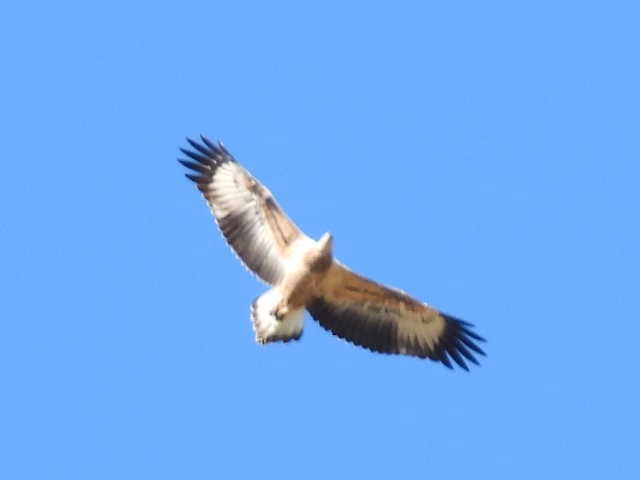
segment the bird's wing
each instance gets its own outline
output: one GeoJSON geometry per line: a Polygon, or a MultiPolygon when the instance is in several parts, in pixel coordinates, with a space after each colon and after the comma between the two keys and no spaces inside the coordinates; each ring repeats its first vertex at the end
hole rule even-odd
{"type": "Polygon", "coordinates": [[[377,352],[410,355],[439,361],[451,369],[451,359],[467,371],[467,361],[477,364],[476,355],[485,355],[477,343],[485,340],[471,330],[471,324],[445,314],[418,301],[403,292],[383,286],[354,273],[339,263],[334,261],[324,280],[320,283],[317,297],[308,304],[307,308],[315,320],[332,333],[352,343],[377,352]]]}
{"type": "Polygon", "coordinates": [[[295,245],[311,241],[284,213],[269,190],[265,187],[237,162],[219,141],[216,145],[202,135],[201,143],[187,139],[192,149],[180,149],[190,159],[179,159],[181,164],[194,172],[185,175],[194,182],[206,200],[224,237],[242,262],[261,279],[270,284],[276,284],[283,278],[286,258],[290,255],[295,245]]]}

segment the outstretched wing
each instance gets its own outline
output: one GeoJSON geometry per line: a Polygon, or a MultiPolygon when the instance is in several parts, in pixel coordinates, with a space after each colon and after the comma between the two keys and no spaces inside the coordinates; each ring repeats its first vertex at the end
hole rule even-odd
{"type": "Polygon", "coordinates": [[[485,355],[477,343],[485,340],[471,330],[472,325],[434,309],[412,298],[403,292],[383,286],[356,274],[334,260],[325,280],[319,285],[319,294],[307,307],[313,318],[334,334],[348,341],[376,352],[410,355],[441,362],[452,369],[451,358],[463,369],[468,370],[466,361],[477,364],[476,355],[485,355]]]}
{"type": "Polygon", "coordinates": [[[192,149],[180,149],[191,160],[179,159],[181,164],[194,172],[185,175],[194,182],[206,200],[224,237],[243,263],[267,283],[274,284],[278,283],[284,275],[285,266],[284,261],[297,243],[311,241],[282,211],[271,192],[238,163],[219,141],[217,145],[201,135],[201,143],[187,139],[192,149]]]}

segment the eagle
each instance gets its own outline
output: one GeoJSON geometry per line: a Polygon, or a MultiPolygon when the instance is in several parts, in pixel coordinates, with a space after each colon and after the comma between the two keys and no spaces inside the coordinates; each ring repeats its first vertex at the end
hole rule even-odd
{"type": "Polygon", "coordinates": [[[224,238],[246,268],[271,287],[251,304],[250,313],[255,339],[260,344],[297,340],[301,338],[305,308],[323,328],[342,339],[375,352],[406,355],[434,360],[452,369],[452,360],[461,368],[468,370],[467,362],[479,365],[476,356],[485,354],[478,344],[486,340],[473,331],[473,325],[436,309],[413,298],[403,291],[382,285],[352,271],[333,257],[333,236],[326,232],[317,242],[302,232],[284,212],[268,189],[237,162],[221,142],[215,143],[202,135],[199,142],[186,138],[190,148],[179,148],[186,158],[178,158],[179,162],[191,171],[185,176],[193,181],[205,199],[224,238]]]}

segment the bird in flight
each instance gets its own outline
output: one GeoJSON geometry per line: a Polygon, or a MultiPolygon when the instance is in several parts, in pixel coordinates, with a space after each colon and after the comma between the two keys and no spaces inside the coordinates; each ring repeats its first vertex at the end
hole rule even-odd
{"type": "Polygon", "coordinates": [[[304,234],[283,211],[270,191],[237,162],[220,141],[214,143],[202,135],[200,143],[187,138],[190,147],[180,149],[187,158],[179,159],[180,163],[190,170],[186,175],[204,196],[222,234],[241,262],[271,287],[251,304],[251,318],[256,341],[261,344],[297,340],[302,336],[304,309],[323,327],[335,335],[354,344],[376,352],[407,355],[439,361],[451,369],[454,363],[468,371],[467,361],[478,365],[476,356],[485,354],[478,344],[485,340],[473,331],[471,324],[437,310],[399,290],[381,285],[350,270],[333,257],[333,236],[326,232],[317,242],[304,234]]]}

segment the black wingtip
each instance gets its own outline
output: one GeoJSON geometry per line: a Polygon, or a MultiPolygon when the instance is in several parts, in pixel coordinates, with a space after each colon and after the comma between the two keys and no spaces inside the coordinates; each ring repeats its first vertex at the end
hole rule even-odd
{"type": "Polygon", "coordinates": [[[186,136],[187,148],[178,148],[186,158],[178,158],[178,162],[190,171],[184,175],[190,180],[197,184],[199,189],[203,191],[204,185],[211,181],[215,174],[218,167],[227,162],[235,162],[232,156],[222,147],[217,146],[204,135],[200,135],[201,142],[186,136]]]}
{"type": "Polygon", "coordinates": [[[448,357],[447,356],[446,352],[443,352],[442,356],[438,359],[442,364],[451,370],[453,370],[453,367],[448,357]]]}
{"type": "Polygon", "coordinates": [[[468,367],[454,344],[447,349],[447,351],[448,355],[455,361],[457,365],[466,371],[469,371],[468,367]]]}
{"type": "Polygon", "coordinates": [[[185,167],[191,170],[205,175],[210,173],[210,168],[200,163],[194,162],[187,160],[182,159],[178,159],[178,162],[185,167]]]}
{"type": "Polygon", "coordinates": [[[455,348],[469,361],[476,365],[479,365],[479,363],[473,355],[465,346],[461,341],[459,338],[456,343],[455,348]]]}
{"type": "MultiPolygon", "coordinates": [[[[486,342],[486,339],[468,328],[463,328],[463,329],[466,335],[467,335],[477,341],[482,342],[486,342]]],[[[469,324],[469,327],[473,327],[473,325],[469,324]]]]}
{"type": "Polygon", "coordinates": [[[212,152],[203,146],[203,145],[188,137],[187,136],[186,140],[192,148],[193,148],[202,154],[206,156],[211,156],[212,152]]]}
{"type": "Polygon", "coordinates": [[[219,148],[216,145],[203,134],[200,134],[201,141],[209,148],[214,151],[215,151],[219,148]]]}
{"type": "Polygon", "coordinates": [[[185,173],[185,177],[197,184],[201,183],[201,176],[193,174],[187,173],[185,173]]]}
{"type": "Polygon", "coordinates": [[[459,339],[464,345],[472,350],[478,354],[484,356],[486,356],[486,354],[482,348],[481,348],[472,341],[464,336],[461,336],[459,339]]]}
{"type": "Polygon", "coordinates": [[[220,140],[216,144],[203,134],[200,134],[200,141],[185,136],[185,139],[190,148],[180,148],[179,150],[185,155],[191,159],[208,166],[215,166],[220,165],[226,162],[236,162],[235,159],[220,140]]]}
{"type": "Polygon", "coordinates": [[[218,138],[217,144],[219,149],[225,154],[230,157],[232,157],[228,150],[226,148],[222,141],[219,139],[218,138]]]}
{"type": "Polygon", "coordinates": [[[184,148],[180,148],[180,151],[185,155],[194,160],[204,165],[209,165],[212,161],[210,156],[199,152],[195,152],[184,148]]]}
{"type": "Polygon", "coordinates": [[[450,315],[440,312],[440,313],[446,321],[446,326],[441,339],[441,343],[436,355],[436,359],[439,360],[447,366],[451,363],[450,358],[461,368],[468,372],[469,368],[467,361],[475,365],[479,365],[476,355],[486,356],[484,350],[478,346],[476,342],[487,342],[484,338],[477,334],[472,329],[474,328],[473,324],[459,319],[450,315]]]}

